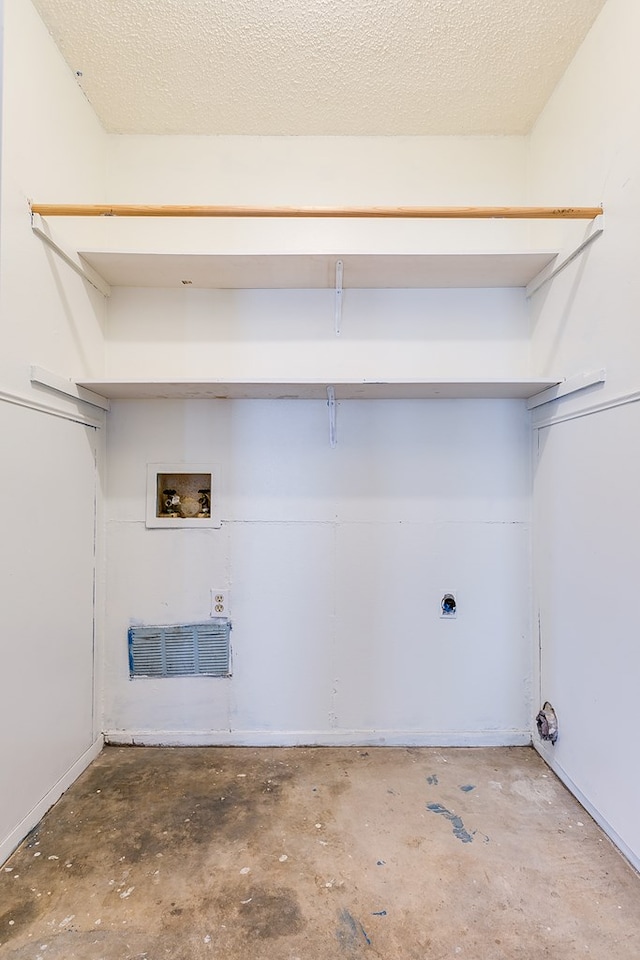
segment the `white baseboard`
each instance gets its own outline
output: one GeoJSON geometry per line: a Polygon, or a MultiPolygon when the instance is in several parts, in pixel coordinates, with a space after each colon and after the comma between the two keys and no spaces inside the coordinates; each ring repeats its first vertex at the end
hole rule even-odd
{"type": "Polygon", "coordinates": [[[625,858],[636,871],[640,872],[640,856],[631,849],[573,781],[563,768],[542,744],[534,740],[533,744],[534,748],[551,769],[600,827],[625,858]]]}
{"type": "Polygon", "coordinates": [[[428,732],[420,731],[374,730],[272,731],[252,730],[218,731],[109,730],[104,733],[106,743],[117,745],[174,746],[407,746],[452,747],[531,746],[531,734],[529,730],[511,730],[473,731],[469,732],[449,731],[428,732]]]}
{"type": "Polygon", "coordinates": [[[57,801],[86,768],[100,753],[103,747],[103,738],[101,735],[82,756],[78,759],[9,835],[0,842],[0,864],[4,863],[27,835],[40,821],[44,815],[57,801]]]}

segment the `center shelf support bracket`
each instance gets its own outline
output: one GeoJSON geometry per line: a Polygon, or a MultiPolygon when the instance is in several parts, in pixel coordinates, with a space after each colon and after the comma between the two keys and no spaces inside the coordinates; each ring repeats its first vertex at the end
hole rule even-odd
{"type": "Polygon", "coordinates": [[[329,439],[331,448],[335,448],[337,444],[336,421],[336,411],[335,388],[332,386],[327,386],[327,404],[329,412],[329,439]]]}
{"type": "Polygon", "coordinates": [[[531,397],[527,401],[527,408],[531,410],[537,407],[573,393],[577,392],[590,386],[606,381],[606,369],[603,368],[598,370],[586,372],[564,380],[557,385],[549,388],[531,397]]]}
{"type": "Polygon", "coordinates": [[[530,298],[543,286],[549,282],[574,260],[604,232],[604,214],[600,214],[591,223],[591,231],[585,239],[575,248],[563,255],[559,255],[554,262],[550,264],[529,282],[525,289],[526,297],[530,298]]]}
{"type": "Polygon", "coordinates": [[[31,212],[31,224],[33,232],[48,246],[73,270],[87,281],[105,297],[111,297],[111,287],[104,279],[77,254],[71,253],[62,246],[52,235],[49,227],[39,214],[31,212]]]}
{"type": "Polygon", "coordinates": [[[335,334],[339,337],[341,330],[342,313],[343,295],[343,260],[337,260],[335,268],[335,334]]]}

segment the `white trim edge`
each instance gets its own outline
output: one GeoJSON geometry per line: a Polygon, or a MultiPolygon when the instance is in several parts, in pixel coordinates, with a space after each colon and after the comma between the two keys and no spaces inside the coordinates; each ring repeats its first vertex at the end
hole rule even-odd
{"type": "Polygon", "coordinates": [[[598,370],[586,372],[567,379],[558,384],[530,397],[527,401],[527,408],[530,410],[560,398],[585,389],[590,386],[606,381],[606,369],[602,368],[598,370]]]}
{"type": "Polygon", "coordinates": [[[36,365],[31,365],[30,370],[30,382],[45,386],[64,395],[107,411],[110,409],[110,403],[108,399],[78,385],[69,379],[62,377],[36,365]]]}
{"type": "Polygon", "coordinates": [[[93,743],[67,771],[17,826],[13,829],[9,835],[0,842],[0,864],[4,863],[29,833],[40,821],[46,813],[89,765],[99,755],[103,748],[103,739],[101,735],[93,743]]]}
{"type": "Polygon", "coordinates": [[[33,400],[29,397],[0,389],[0,401],[1,401],[40,413],[53,416],[73,422],[99,429],[104,425],[103,422],[75,412],[66,411],[60,408],[33,400]]]}
{"type": "Polygon", "coordinates": [[[531,746],[531,730],[510,729],[506,730],[472,731],[453,731],[341,730],[277,731],[251,730],[166,731],[160,730],[107,730],[104,735],[106,744],[156,746],[402,746],[451,747],[531,746]]]}
{"type": "Polygon", "coordinates": [[[608,837],[622,855],[636,871],[640,872],[640,858],[624,841],[575,783],[560,764],[550,755],[541,744],[534,739],[533,746],[536,751],[608,837]]]}
{"type": "Polygon", "coordinates": [[[561,423],[595,414],[629,404],[640,401],[640,391],[634,391],[634,392],[607,400],[601,402],[588,407],[584,407],[572,412],[549,417],[543,420],[537,420],[532,423],[532,429],[539,429],[561,423]]]}

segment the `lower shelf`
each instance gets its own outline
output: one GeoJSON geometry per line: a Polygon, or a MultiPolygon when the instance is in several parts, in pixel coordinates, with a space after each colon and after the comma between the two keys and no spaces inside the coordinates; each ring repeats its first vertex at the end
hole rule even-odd
{"type": "Polygon", "coordinates": [[[184,289],[184,283],[193,288],[246,289],[315,289],[336,287],[336,261],[343,262],[344,288],[443,288],[524,287],[556,258],[557,250],[545,250],[493,253],[389,254],[224,254],[146,253],[81,250],[80,256],[110,285],[119,286],[184,289]]]}
{"type": "Polygon", "coordinates": [[[527,399],[562,382],[552,378],[534,379],[455,380],[367,381],[275,381],[157,380],[81,380],[77,385],[111,400],[135,399],[327,399],[327,386],[333,386],[336,400],[357,399],[527,399]]]}

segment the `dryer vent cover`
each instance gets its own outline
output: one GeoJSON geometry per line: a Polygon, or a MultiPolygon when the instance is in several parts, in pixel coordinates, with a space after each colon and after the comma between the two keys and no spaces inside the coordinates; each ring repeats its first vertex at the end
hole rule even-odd
{"type": "Polygon", "coordinates": [[[194,676],[227,677],[231,675],[230,651],[230,639],[231,621],[226,618],[212,618],[208,622],[165,626],[130,627],[128,634],[130,678],[164,678],[194,676]]]}

